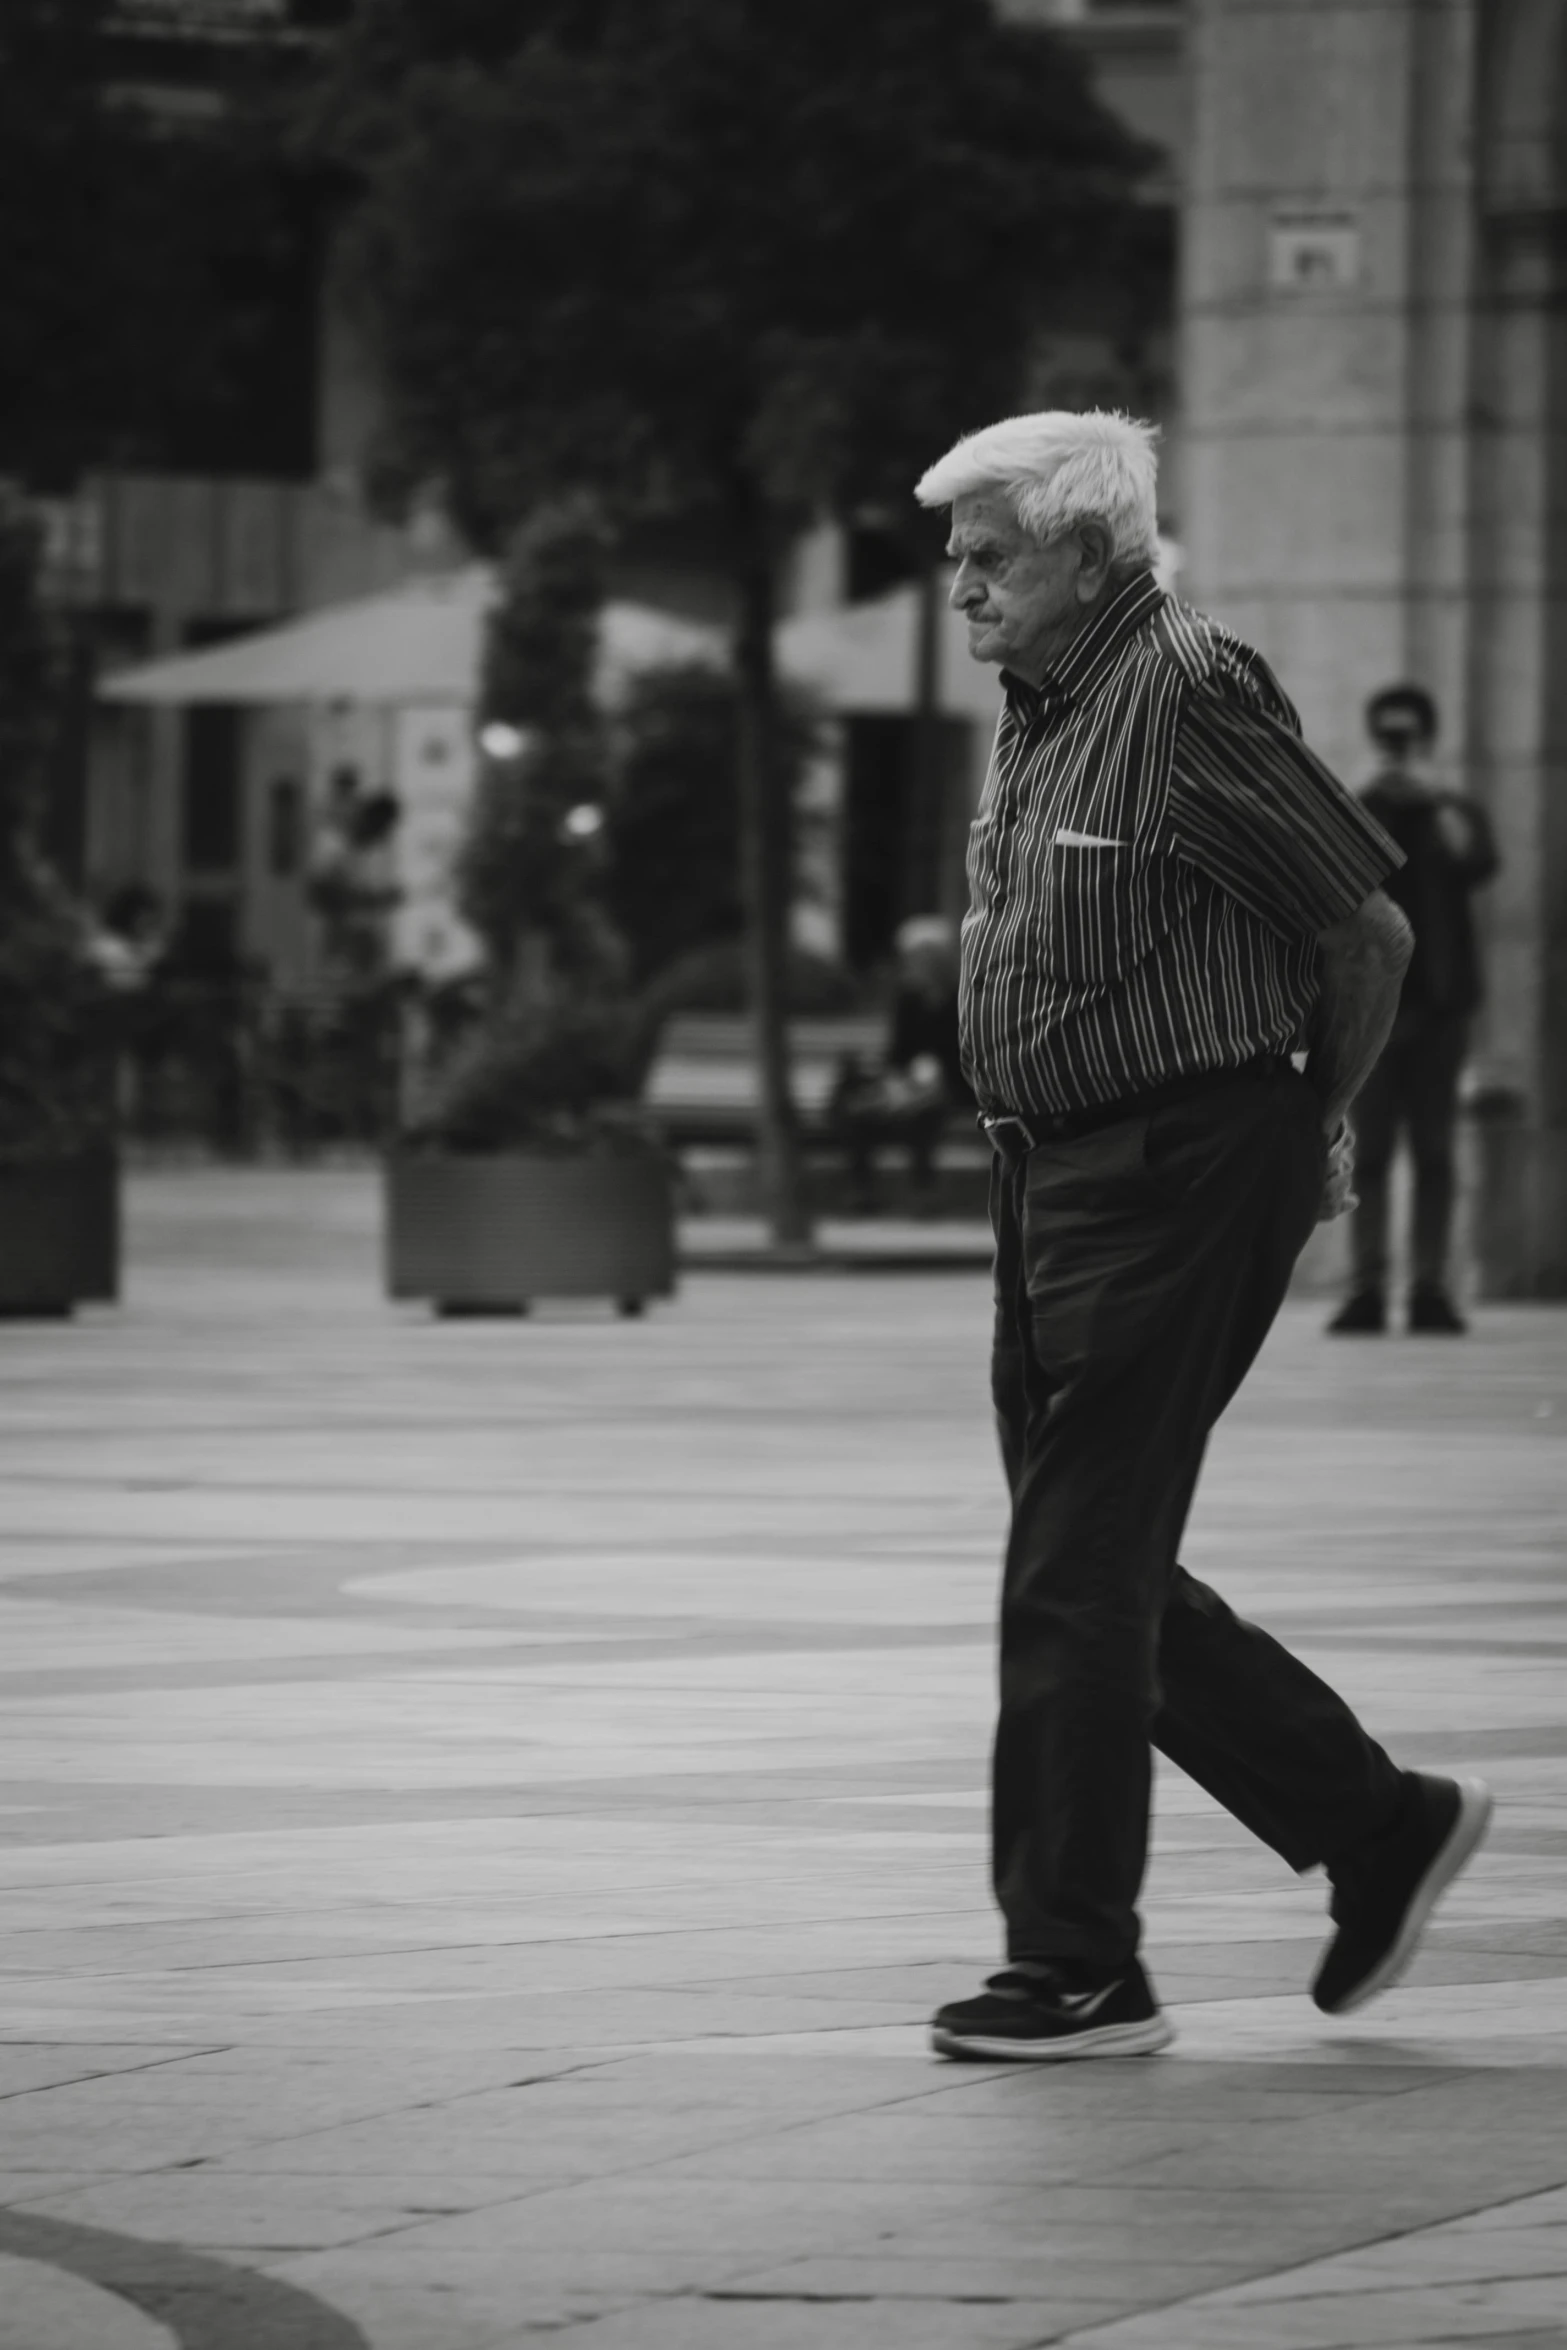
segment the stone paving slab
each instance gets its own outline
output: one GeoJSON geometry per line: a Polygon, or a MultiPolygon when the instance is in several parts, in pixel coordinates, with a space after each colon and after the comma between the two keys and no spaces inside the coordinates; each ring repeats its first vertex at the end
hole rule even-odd
{"type": "Polygon", "coordinates": [[[0,2254],[0,2339],[33,2350],[80,2350],[88,2342],[97,2350],[175,2350],[176,2336],[123,2298],[74,2275],[38,2261],[0,2254]]]}
{"type": "Polygon", "coordinates": [[[639,1325],[589,1305],[504,1323],[443,1324],[378,1296],[374,1181],[363,1173],[167,1171],[132,1182],[127,1304],[66,1327],[0,1327],[0,1967],[0,2350],[511,2350],[551,2340],[603,2350],[1114,2350],[1356,2350],[1371,2343],[1567,2345],[1567,1315],[1482,1308],[1469,1341],[1328,1343],[1312,1302],[1292,1303],[1214,1449],[1185,1556],[1342,1686],[1407,1760],[1482,1770],[1498,1791],[1498,1825],[1400,1990],[1333,2023],[1303,1997],[1324,1926],[1321,1882],[1294,1880],[1186,1781],[1160,1773],[1147,1954],[1181,2037],[1161,2059],[1025,2073],[934,2062],[923,2018],[994,1959],[983,1811],[1001,1499],[985,1403],[983,1271],[701,1272],[639,1325]]]}

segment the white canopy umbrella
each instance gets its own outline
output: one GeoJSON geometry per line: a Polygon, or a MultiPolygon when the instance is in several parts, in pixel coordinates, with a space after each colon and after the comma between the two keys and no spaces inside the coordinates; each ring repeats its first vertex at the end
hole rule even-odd
{"type": "MultiPolygon", "coordinates": [[[[422,579],[391,592],[342,604],[247,634],[212,649],[161,659],[108,676],[96,687],[99,699],[125,704],[221,704],[354,703],[365,705],[468,704],[475,698],[484,620],[497,595],[497,579],[489,566],[471,565],[458,572],[422,579]]],[[[632,672],[667,663],[718,660],[723,652],[723,631],[637,603],[612,600],[602,615],[599,685],[612,698],[632,672]]]]}
{"type": "MultiPolygon", "coordinates": [[[[909,714],[918,702],[919,587],[910,583],[872,600],[792,618],[777,631],[779,670],[792,682],[812,692],[827,708],[842,714],[909,714]]],[[[995,674],[970,660],[963,620],[948,608],[943,581],[936,621],[935,695],[937,707],[948,716],[994,719],[998,695],[995,674]]]]}

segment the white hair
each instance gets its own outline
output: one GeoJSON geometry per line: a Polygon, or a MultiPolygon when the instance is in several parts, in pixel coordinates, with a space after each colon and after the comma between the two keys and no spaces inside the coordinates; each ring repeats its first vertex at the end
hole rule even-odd
{"type": "Polygon", "coordinates": [[[1043,411],[1005,419],[964,438],[924,474],[914,489],[918,502],[925,507],[949,505],[959,496],[999,487],[1009,498],[1021,527],[1039,542],[1086,520],[1098,520],[1110,529],[1116,564],[1152,564],[1158,560],[1156,427],[1112,411],[1043,411]]]}

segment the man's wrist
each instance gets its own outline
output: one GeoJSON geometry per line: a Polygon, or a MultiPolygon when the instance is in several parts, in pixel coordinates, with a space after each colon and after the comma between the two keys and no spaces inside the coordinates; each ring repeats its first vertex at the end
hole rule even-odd
{"type": "Polygon", "coordinates": [[[1335,1139],[1346,1122],[1348,1102],[1341,1091],[1328,1089],[1324,1082],[1325,1073],[1308,1058],[1302,1073],[1320,1101],[1323,1131],[1331,1139],[1335,1139]]]}

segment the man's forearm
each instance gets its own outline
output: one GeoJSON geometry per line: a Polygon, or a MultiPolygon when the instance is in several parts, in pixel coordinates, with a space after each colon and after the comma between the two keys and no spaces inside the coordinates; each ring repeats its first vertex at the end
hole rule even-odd
{"type": "Polygon", "coordinates": [[[1474,802],[1453,799],[1439,805],[1434,836],[1453,873],[1469,887],[1477,887],[1494,876],[1498,861],[1491,825],[1484,809],[1474,802]]]}
{"type": "Polygon", "coordinates": [[[1324,1122],[1329,1131],[1335,1129],[1381,1054],[1396,1015],[1402,978],[1413,950],[1413,935],[1402,913],[1378,891],[1348,920],[1322,933],[1319,939],[1319,994],[1306,1073],[1324,1103],[1324,1122]]]}

